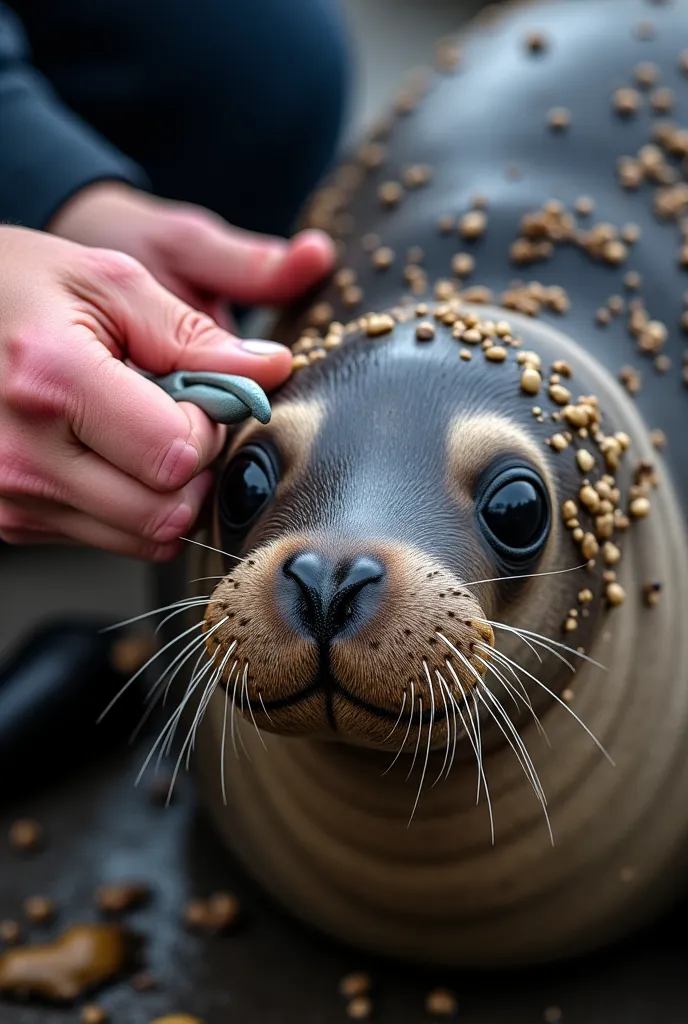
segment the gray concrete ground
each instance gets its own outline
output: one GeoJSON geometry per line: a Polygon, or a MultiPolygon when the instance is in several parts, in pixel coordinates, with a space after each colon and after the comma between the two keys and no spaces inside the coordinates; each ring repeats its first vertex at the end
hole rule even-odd
{"type": "MultiPolygon", "coordinates": [[[[0,554],[0,575],[3,597],[0,618],[0,653],[36,623],[52,615],[67,613],[85,613],[115,618],[123,618],[151,608],[155,592],[151,569],[140,563],[94,551],[65,548],[39,548],[35,549],[4,549],[0,554]]],[[[428,60],[432,53],[433,43],[439,36],[455,30],[481,5],[480,0],[343,0],[349,11],[358,64],[348,137],[356,136],[371,121],[389,99],[406,71],[428,60]]]]}

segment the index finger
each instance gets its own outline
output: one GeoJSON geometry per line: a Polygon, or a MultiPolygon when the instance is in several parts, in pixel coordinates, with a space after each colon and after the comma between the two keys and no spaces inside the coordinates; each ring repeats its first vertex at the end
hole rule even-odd
{"type": "Polygon", "coordinates": [[[217,455],[223,443],[224,431],[210,420],[200,409],[188,403],[177,403],[154,383],[121,362],[97,343],[91,345],[75,346],[66,352],[61,375],[69,380],[76,414],[69,418],[74,435],[87,447],[121,470],[150,487],[160,491],[174,491],[184,486],[217,455]]]}

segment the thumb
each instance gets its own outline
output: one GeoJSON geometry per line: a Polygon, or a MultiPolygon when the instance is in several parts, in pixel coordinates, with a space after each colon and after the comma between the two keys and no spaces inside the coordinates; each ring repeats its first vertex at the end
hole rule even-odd
{"type": "Polygon", "coordinates": [[[120,345],[127,357],[139,367],[157,375],[167,374],[176,370],[193,370],[236,374],[251,378],[267,390],[275,389],[291,375],[292,354],[288,348],[274,342],[256,339],[242,340],[223,329],[208,315],[196,310],[169,292],[141,265],[124,257],[127,261],[127,272],[121,275],[117,288],[112,289],[112,280],[106,282],[100,306],[118,329],[120,345]]]}
{"type": "Polygon", "coordinates": [[[334,267],[335,251],[333,241],[321,231],[305,230],[289,241],[240,230],[210,219],[195,223],[193,246],[181,239],[181,244],[173,245],[169,253],[174,273],[201,291],[223,297],[233,302],[249,305],[280,305],[294,300],[315,286],[334,267]]]}

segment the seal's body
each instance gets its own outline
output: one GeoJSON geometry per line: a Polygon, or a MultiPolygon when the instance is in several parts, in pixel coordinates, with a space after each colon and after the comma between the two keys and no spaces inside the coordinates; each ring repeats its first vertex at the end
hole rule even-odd
{"type": "Polygon", "coordinates": [[[683,626],[688,589],[686,522],[685,374],[680,333],[688,259],[681,218],[688,213],[688,56],[686,4],[570,1],[517,8],[474,29],[457,54],[443,44],[441,63],[458,65],[425,81],[416,76],[398,101],[397,112],[315,198],[306,219],[331,230],[341,242],[341,269],[320,296],[281,323],[276,334],[293,342],[297,372],[277,398],[271,424],[243,426],[231,440],[218,493],[214,545],[225,552],[203,625],[211,660],[193,693],[201,693],[197,749],[203,783],[220,828],[251,871],[298,915],[338,938],[381,953],[450,966],[516,965],[576,954],[622,935],[659,912],[682,882],[688,835],[688,640],[683,626]]]}

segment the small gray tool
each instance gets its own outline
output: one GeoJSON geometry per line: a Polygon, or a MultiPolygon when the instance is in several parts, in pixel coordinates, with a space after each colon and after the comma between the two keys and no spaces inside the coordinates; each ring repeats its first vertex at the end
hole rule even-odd
{"type": "Polygon", "coordinates": [[[139,369],[139,373],[159,386],[177,402],[186,401],[195,404],[216,422],[224,424],[236,424],[253,415],[260,423],[267,424],[271,418],[271,409],[269,401],[262,388],[251,379],[240,376],[219,373],[195,371],[177,371],[165,376],[155,376],[139,369]]]}

